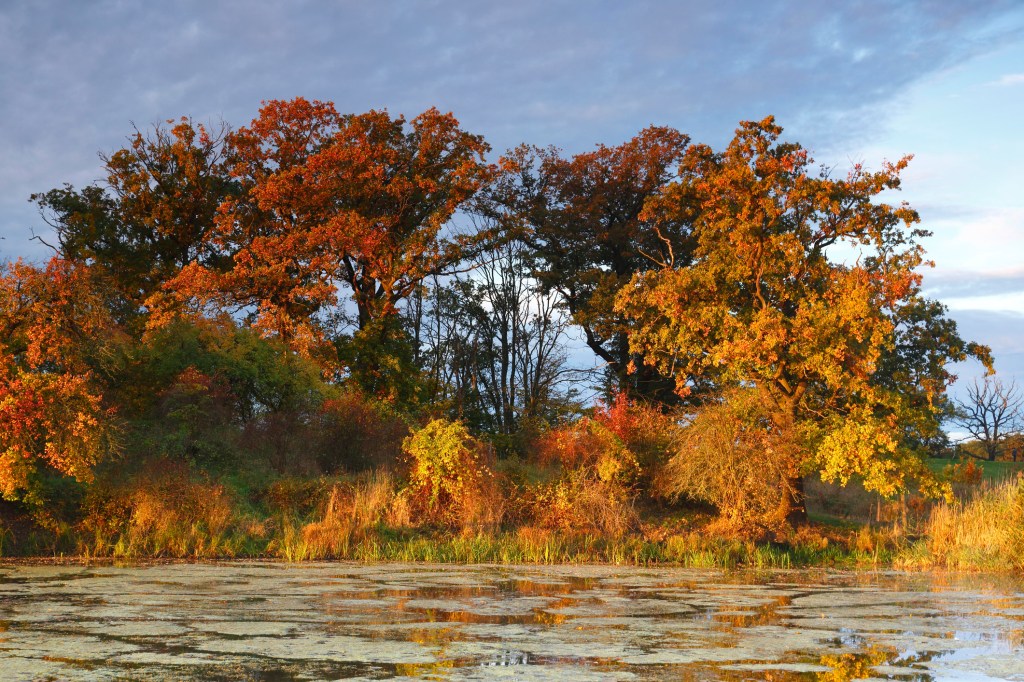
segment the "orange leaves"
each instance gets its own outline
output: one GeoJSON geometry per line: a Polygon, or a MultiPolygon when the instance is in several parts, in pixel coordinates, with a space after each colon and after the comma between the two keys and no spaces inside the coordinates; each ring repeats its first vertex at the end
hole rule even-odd
{"type": "Polygon", "coordinates": [[[152,300],[155,305],[173,305],[175,301],[191,301],[192,307],[246,310],[252,324],[265,335],[281,337],[293,350],[312,357],[327,357],[323,316],[339,304],[339,286],[347,284],[358,307],[360,328],[391,312],[427,276],[442,272],[462,259],[461,243],[442,237],[441,230],[459,207],[477,191],[490,172],[482,160],[487,147],[481,138],[462,131],[454,117],[431,108],[411,121],[377,110],[358,115],[339,115],[331,103],[301,99],[265,102],[254,122],[227,136],[228,166],[242,191],[220,205],[212,240],[223,256],[215,265],[190,264],[165,286],[169,293],[152,300]]]}
{"type": "Polygon", "coordinates": [[[91,368],[93,354],[116,335],[102,304],[93,291],[88,271],[55,258],[42,270],[20,262],[0,268],[0,362],[0,495],[10,498],[27,485],[30,473],[42,464],[79,479],[89,479],[92,467],[111,448],[111,411],[104,408],[91,368]]]}
{"type": "Polygon", "coordinates": [[[948,376],[943,366],[964,356],[964,342],[924,343],[928,327],[943,327],[942,310],[928,307],[920,296],[920,276],[915,270],[923,261],[914,210],[874,202],[880,191],[897,188],[907,158],[871,174],[858,165],[845,180],[808,174],[810,158],[798,145],[778,141],[782,130],[770,119],[743,123],[727,149],[719,154],[706,147],[692,147],[681,164],[680,180],[647,205],[645,216],[650,220],[692,219],[694,243],[692,263],[638,276],[618,294],[615,309],[631,320],[630,347],[650,365],[675,377],[678,393],[686,396],[698,382],[710,380],[720,388],[757,386],[778,413],[779,423],[803,423],[817,451],[815,465],[829,477],[845,481],[851,475],[861,475],[870,486],[887,494],[901,487],[911,466],[896,450],[912,430],[937,429],[937,411],[931,401],[913,398],[948,376]]]}

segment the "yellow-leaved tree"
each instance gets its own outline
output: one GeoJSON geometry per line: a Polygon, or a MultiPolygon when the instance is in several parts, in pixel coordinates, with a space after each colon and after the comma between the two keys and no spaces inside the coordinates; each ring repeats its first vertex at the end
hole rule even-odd
{"type": "MultiPolygon", "coordinates": [[[[813,172],[811,159],[800,145],[779,141],[782,130],[771,118],[743,123],[723,153],[700,144],[689,148],[678,180],[646,205],[645,216],[653,224],[676,221],[681,214],[692,220],[694,250],[687,262],[636,275],[617,297],[616,309],[631,321],[630,346],[650,365],[675,378],[677,393],[687,396],[694,386],[718,386],[717,405],[754,390],[762,407],[753,423],[735,431],[736,449],[766,460],[765,475],[780,479],[762,482],[780,492],[772,515],[777,523],[805,519],[801,476],[818,471],[825,480],[842,482],[858,476],[867,488],[890,496],[915,479],[936,491],[917,446],[938,430],[946,386],[953,378],[946,365],[972,355],[988,363],[988,348],[963,342],[942,306],[921,297],[919,267],[925,265],[918,214],[905,204],[891,205],[879,200],[882,192],[898,189],[909,156],[872,173],[857,165],[843,179],[813,172]]],[[[677,469],[688,459],[704,461],[683,449],[675,458],[677,469]]],[[[683,439],[698,448],[710,439],[683,439]]],[[[696,427],[708,422],[697,414],[696,427]]],[[[730,419],[745,412],[733,409],[730,419]]]]}

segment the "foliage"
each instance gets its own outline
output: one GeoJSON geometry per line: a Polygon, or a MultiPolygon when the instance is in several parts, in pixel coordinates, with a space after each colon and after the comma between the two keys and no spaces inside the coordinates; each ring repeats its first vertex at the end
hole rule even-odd
{"type": "Polygon", "coordinates": [[[402,446],[410,461],[409,487],[414,509],[426,520],[444,525],[457,524],[483,511],[479,506],[481,499],[492,485],[493,473],[480,457],[481,445],[471,436],[462,423],[435,419],[406,439],[402,446]]]}
{"type": "Polygon", "coordinates": [[[220,470],[262,458],[283,471],[290,466],[314,466],[301,460],[315,419],[331,389],[322,383],[319,369],[309,361],[291,354],[280,342],[261,338],[252,331],[220,320],[177,320],[146,335],[141,343],[131,349],[127,364],[112,391],[130,424],[131,453],[169,457],[220,470]]]}
{"type": "Polygon", "coordinates": [[[389,403],[371,398],[354,390],[347,389],[325,401],[318,419],[313,440],[316,446],[318,469],[324,473],[333,474],[345,471],[361,471],[373,469],[398,469],[403,457],[403,442],[409,436],[410,428],[406,418],[389,403]]]}
{"type": "Polygon", "coordinates": [[[551,429],[541,435],[534,447],[538,461],[547,464],[557,464],[566,472],[578,471],[585,478],[628,488],[634,484],[639,473],[639,464],[636,456],[617,435],[604,424],[596,419],[584,417],[578,421],[551,429]]]}
{"type": "Polygon", "coordinates": [[[90,489],[86,500],[85,517],[81,523],[85,553],[100,556],[203,558],[234,555],[238,550],[238,542],[245,534],[235,513],[236,509],[229,492],[224,486],[197,475],[184,463],[156,459],[133,476],[121,481],[104,481],[90,489]]]}
{"type": "Polygon", "coordinates": [[[656,488],[660,495],[675,498],[684,497],[708,502],[716,507],[727,524],[738,531],[756,533],[780,529],[789,512],[788,503],[794,494],[791,481],[797,476],[802,457],[799,433],[779,426],[756,389],[739,389],[700,409],[684,429],[677,450],[658,475],[656,488]]]}
{"type": "Polygon", "coordinates": [[[688,220],[683,217],[652,221],[642,214],[645,200],[658,194],[670,179],[689,142],[688,137],[671,128],[651,126],[615,148],[599,145],[596,150],[565,159],[558,150],[521,146],[502,159],[502,175],[489,195],[491,209],[516,226],[524,226],[521,235],[537,259],[536,275],[545,290],[557,292],[576,324],[583,329],[587,345],[608,367],[619,387],[632,387],[643,394],[672,398],[663,381],[652,371],[629,376],[626,370],[631,357],[626,336],[627,326],[620,312],[613,311],[614,296],[636,274],[656,267],[658,263],[678,259],[682,263],[688,258],[688,220]]]}
{"type": "Polygon", "coordinates": [[[594,420],[616,436],[636,460],[642,482],[648,485],[652,476],[677,447],[681,431],[677,418],[670,412],[665,412],[656,405],[632,399],[620,391],[608,403],[598,401],[594,409],[594,420]]]}
{"type": "MultiPolygon", "coordinates": [[[[945,444],[940,422],[952,415],[950,363],[972,356],[991,366],[987,349],[963,341],[942,305],[921,296],[922,231],[914,210],[882,202],[883,193],[898,189],[906,159],[871,173],[857,165],[844,180],[813,171],[806,150],[784,141],[773,119],[744,123],[727,149],[718,153],[669,128],[648,128],[626,142],[565,158],[558,150],[519,146],[492,168],[486,143],[434,108],[410,120],[378,111],[342,116],[329,102],[268,101],[248,127],[213,132],[184,118],[131,136],[124,148],[104,157],[104,181],[77,190],[68,185],[32,197],[56,232],[59,257],[39,267],[18,263],[0,266],[0,494],[0,540],[10,545],[108,555],[342,557],[653,561],[706,565],[783,565],[808,559],[878,561],[880,546],[871,530],[838,555],[815,530],[783,531],[800,513],[803,476],[857,483],[890,498],[904,491],[947,493],[921,459],[945,444]],[[577,402],[593,376],[569,366],[572,324],[604,365],[608,399],[588,412],[577,402]],[[649,493],[710,501],[723,515],[707,527],[703,511],[636,502],[649,493]],[[771,529],[792,549],[758,546],[748,539],[771,529]],[[485,461],[496,451],[506,458],[498,476],[485,461]],[[643,515],[677,515],[655,528],[643,515]],[[509,534],[498,530],[509,521],[525,525],[509,534]]],[[[961,483],[978,478],[974,466],[954,472],[961,483]]]]}
{"type": "Polygon", "coordinates": [[[569,533],[594,533],[609,537],[619,537],[628,531],[637,527],[638,520],[630,490],[605,472],[605,477],[593,478],[586,469],[574,469],[567,472],[556,480],[527,487],[522,494],[527,517],[532,525],[540,528],[556,530],[569,533]]]}
{"type": "Polygon", "coordinates": [[[207,240],[221,202],[236,191],[235,183],[229,178],[223,157],[226,126],[215,132],[186,118],[167,121],[169,128],[158,125],[147,135],[136,129],[127,146],[103,157],[106,182],[85,187],[79,192],[69,185],[31,196],[57,234],[57,246],[62,258],[91,264],[106,286],[107,302],[123,323],[140,317],[143,303],[183,267],[195,261],[214,268],[218,257],[207,240]]]}
{"type": "Polygon", "coordinates": [[[43,270],[20,262],[0,268],[0,495],[12,499],[27,487],[31,474],[42,466],[87,482],[91,478],[93,467],[116,449],[117,434],[113,408],[106,406],[96,374],[102,367],[103,346],[119,334],[95,293],[89,270],[55,258],[43,270]]]}
{"type": "Polygon", "coordinates": [[[335,342],[338,358],[347,369],[346,383],[349,387],[376,398],[414,410],[420,400],[423,389],[423,378],[414,358],[414,342],[398,315],[389,315],[382,318],[374,318],[352,334],[338,337],[335,342]]]}
{"type": "Polygon", "coordinates": [[[338,115],[333,104],[301,99],[265,102],[256,120],[226,137],[232,177],[240,184],[241,192],[221,205],[212,242],[230,263],[223,270],[192,262],[167,285],[176,295],[201,306],[247,309],[251,324],[263,334],[276,336],[302,354],[317,358],[330,370],[324,315],[338,304],[337,282],[347,283],[357,308],[359,330],[394,313],[396,304],[410,295],[424,278],[454,267],[477,238],[449,236],[443,229],[457,209],[479,189],[489,170],[482,160],[487,147],[483,140],[462,130],[453,116],[431,109],[409,121],[377,110],[358,115],[338,115]]]}
{"type": "Polygon", "coordinates": [[[1018,478],[987,486],[971,498],[936,505],[932,510],[921,541],[906,551],[897,561],[900,566],[921,568],[938,567],[954,570],[1005,570],[1020,571],[1024,566],[1024,478],[1018,478]]]}
{"type": "MultiPolygon", "coordinates": [[[[689,148],[678,181],[646,206],[645,216],[693,217],[693,262],[637,275],[617,298],[616,309],[634,322],[629,342],[644,362],[675,378],[676,391],[685,397],[709,380],[723,389],[756,385],[777,429],[801,435],[797,472],[820,471],[824,479],[845,482],[857,474],[869,488],[890,496],[905,486],[909,476],[928,477],[918,454],[905,447],[906,426],[938,420],[937,396],[952,378],[946,366],[971,354],[987,360],[987,349],[960,341],[951,323],[944,326],[948,336],[916,367],[925,367],[932,381],[908,385],[915,372],[882,371],[900,339],[921,337],[943,311],[932,306],[922,320],[905,312],[921,309],[919,266],[925,263],[917,240],[928,233],[916,227],[918,215],[908,207],[874,202],[881,191],[898,189],[906,158],[873,174],[856,165],[845,180],[810,174],[808,153],[796,144],[780,142],[781,129],[770,119],[743,123],[725,151],[718,154],[702,144],[689,148]],[[858,254],[852,264],[838,260],[840,246],[858,254]],[[899,324],[915,331],[897,333],[899,324]]],[[[799,497],[792,499],[794,519],[803,516],[799,497]]],[[[799,480],[794,476],[792,487],[799,492],[799,480]]]]}

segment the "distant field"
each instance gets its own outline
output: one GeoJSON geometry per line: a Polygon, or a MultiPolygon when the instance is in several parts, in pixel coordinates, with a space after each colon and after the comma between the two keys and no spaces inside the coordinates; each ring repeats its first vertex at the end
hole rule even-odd
{"type": "Polygon", "coordinates": [[[931,469],[936,472],[941,472],[945,467],[954,462],[968,461],[972,461],[977,465],[982,467],[984,471],[983,476],[984,480],[996,482],[1016,476],[1019,473],[1024,472],[1024,462],[1011,462],[1001,461],[991,462],[975,459],[965,459],[954,460],[946,459],[929,459],[928,464],[931,469]]]}

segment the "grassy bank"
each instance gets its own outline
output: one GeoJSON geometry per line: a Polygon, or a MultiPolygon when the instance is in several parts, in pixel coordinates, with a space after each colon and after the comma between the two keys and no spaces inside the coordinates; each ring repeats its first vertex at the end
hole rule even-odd
{"type": "MultiPolygon", "coordinates": [[[[255,470],[218,477],[179,463],[159,459],[131,472],[112,472],[83,487],[61,479],[43,487],[35,506],[0,504],[0,557],[160,558],[197,560],[265,558],[289,561],[332,560],[479,563],[599,563],[731,568],[864,567],[1005,571],[1024,569],[1024,480],[1014,474],[992,477],[977,475],[957,488],[957,501],[932,504],[911,496],[884,502],[855,485],[842,489],[808,481],[809,526],[756,536],[737,532],[707,507],[659,504],[594,478],[544,477],[542,470],[511,463],[446,497],[417,486],[415,475],[397,476],[383,469],[350,476],[285,477],[255,470]]],[[[459,471],[472,470],[462,462],[459,471]]]]}

